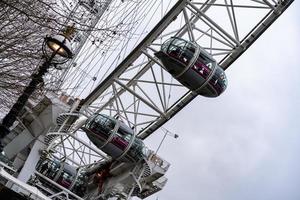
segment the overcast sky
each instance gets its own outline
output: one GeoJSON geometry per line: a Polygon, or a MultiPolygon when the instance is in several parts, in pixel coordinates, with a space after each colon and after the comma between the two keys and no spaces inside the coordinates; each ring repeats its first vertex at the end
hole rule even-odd
{"type": "MultiPolygon", "coordinates": [[[[168,160],[172,165],[167,174],[169,181],[163,191],[147,199],[152,200],[157,199],[162,200],[249,200],[275,200],[279,199],[300,200],[300,161],[298,155],[300,151],[300,55],[298,49],[300,45],[300,1],[295,1],[291,6],[257,41],[247,52],[226,71],[229,82],[228,90],[218,98],[214,99],[199,97],[191,103],[171,120],[166,127],[180,136],[177,140],[168,136],[159,151],[160,155],[168,160]]],[[[154,150],[158,144],[157,140],[164,135],[155,134],[145,142],[154,150]]]]}

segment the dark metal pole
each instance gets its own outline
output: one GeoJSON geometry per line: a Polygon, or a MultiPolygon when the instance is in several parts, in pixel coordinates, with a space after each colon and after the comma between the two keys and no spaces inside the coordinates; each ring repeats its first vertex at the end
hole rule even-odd
{"type": "MultiPolygon", "coordinates": [[[[43,76],[48,70],[50,68],[52,59],[53,59],[57,52],[53,52],[50,58],[48,59],[39,67],[38,72],[33,74],[31,80],[29,84],[24,90],[20,97],[17,100],[10,110],[3,119],[1,124],[0,127],[0,140],[1,140],[7,135],[10,133],[10,129],[8,129],[12,126],[20,112],[22,110],[29,98],[36,89],[39,83],[43,82],[43,76]]],[[[0,149],[1,151],[1,146],[0,149]]]]}

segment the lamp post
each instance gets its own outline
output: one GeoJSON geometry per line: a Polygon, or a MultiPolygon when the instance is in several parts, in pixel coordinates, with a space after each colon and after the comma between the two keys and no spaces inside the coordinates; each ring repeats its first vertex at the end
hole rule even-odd
{"type": "MultiPolygon", "coordinates": [[[[0,140],[10,133],[10,128],[15,121],[19,113],[23,108],[31,95],[36,89],[38,85],[43,81],[43,77],[44,75],[52,65],[56,66],[58,64],[62,64],[68,61],[72,56],[71,45],[69,40],[67,36],[61,35],[56,35],[54,36],[47,36],[44,41],[43,46],[43,54],[45,58],[45,62],[40,66],[39,65],[38,71],[31,76],[31,80],[27,87],[24,90],[10,110],[3,119],[0,128],[0,140]]],[[[1,146],[0,149],[1,151],[1,146]]]]}
{"type": "Polygon", "coordinates": [[[178,135],[173,133],[168,130],[162,127],[162,129],[164,129],[165,133],[157,149],[156,150],[155,154],[157,154],[157,153],[161,146],[167,135],[171,136],[176,139],[180,136],[178,135]]]}

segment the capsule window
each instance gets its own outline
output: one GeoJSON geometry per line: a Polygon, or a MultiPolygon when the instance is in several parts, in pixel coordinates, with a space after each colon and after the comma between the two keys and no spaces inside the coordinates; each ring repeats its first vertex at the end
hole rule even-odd
{"type": "Polygon", "coordinates": [[[133,143],[131,148],[129,152],[129,155],[134,158],[139,157],[137,158],[141,158],[143,157],[143,153],[145,146],[142,140],[141,140],[137,138],[136,138],[133,143]]]}
{"type": "Polygon", "coordinates": [[[212,63],[213,61],[204,54],[202,53],[201,52],[198,58],[198,62],[199,61],[203,63],[210,68],[212,67],[212,63]]]}
{"type": "Polygon", "coordinates": [[[169,49],[168,47],[167,53],[171,56],[184,63],[187,64],[190,62],[194,55],[196,50],[196,48],[193,44],[181,39],[175,38],[170,44],[167,40],[168,45],[169,43],[169,49]]]}
{"type": "Polygon", "coordinates": [[[133,130],[126,126],[124,123],[120,122],[120,126],[118,130],[118,133],[123,136],[129,135],[133,135],[133,130]]]}
{"type": "Polygon", "coordinates": [[[101,129],[104,131],[108,132],[114,129],[115,125],[115,122],[111,119],[103,115],[98,115],[95,119],[96,124],[97,124],[101,125],[97,127],[101,129]]]}
{"type": "Polygon", "coordinates": [[[169,46],[173,39],[170,39],[168,40],[162,44],[161,49],[161,51],[165,52],[166,54],[168,49],[169,47],[169,46]]]}

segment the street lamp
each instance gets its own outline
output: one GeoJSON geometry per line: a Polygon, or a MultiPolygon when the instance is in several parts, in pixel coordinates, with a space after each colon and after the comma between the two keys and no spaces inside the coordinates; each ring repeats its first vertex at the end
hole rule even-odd
{"type": "Polygon", "coordinates": [[[72,58],[73,54],[72,55],[71,44],[68,38],[63,35],[56,35],[52,36],[46,36],[45,41],[43,47],[43,53],[47,60],[49,60],[53,54],[53,56],[59,56],[54,60],[56,61],[52,60],[52,63],[61,64],[66,62],[67,60],[72,58]],[[50,57],[48,56],[51,55],[50,57]]]}
{"type": "Polygon", "coordinates": [[[167,135],[172,137],[176,139],[180,136],[178,135],[173,133],[166,129],[162,127],[161,126],[161,130],[162,128],[165,133],[164,136],[161,141],[155,153],[156,155],[161,146],[167,135]]]}
{"type": "Polygon", "coordinates": [[[17,100],[10,110],[3,119],[0,128],[0,140],[2,140],[5,136],[9,134],[11,127],[15,121],[19,113],[23,108],[31,95],[36,89],[38,85],[43,81],[43,76],[53,64],[56,67],[57,64],[62,64],[68,61],[73,56],[70,42],[68,36],[62,35],[55,35],[53,36],[46,36],[44,41],[42,51],[43,49],[43,54],[45,58],[45,62],[39,67],[37,72],[33,74],[30,82],[21,95],[17,100]]]}

